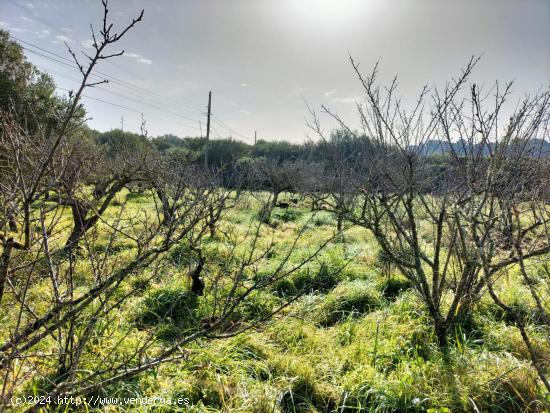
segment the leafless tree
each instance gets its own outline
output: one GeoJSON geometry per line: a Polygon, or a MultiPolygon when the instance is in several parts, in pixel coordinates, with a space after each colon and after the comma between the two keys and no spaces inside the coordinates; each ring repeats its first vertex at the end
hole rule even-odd
{"type": "Polygon", "coordinates": [[[343,129],[334,131],[328,139],[325,135],[316,112],[308,106],[313,121],[307,125],[320,139],[325,151],[325,160],[323,164],[309,171],[313,179],[308,179],[309,187],[303,188],[312,198],[312,209],[323,209],[333,212],[336,217],[338,232],[342,231],[346,211],[353,202],[357,191],[352,184],[356,173],[356,160],[360,153],[351,153],[350,148],[346,143],[347,138],[356,138],[356,143],[360,141],[354,133],[343,129]]]}
{"type": "MultiPolygon", "coordinates": [[[[64,234],[60,221],[63,209],[58,202],[50,202],[55,208],[50,211],[43,206],[37,211],[42,231],[32,258],[21,259],[19,266],[10,270],[12,297],[8,305],[19,306],[19,316],[5,343],[0,346],[0,366],[4,372],[3,402],[9,404],[9,396],[30,377],[15,365],[26,364],[31,375],[43,375],[48,381],[48,395],[52,400],[61,395],[85,395],[99,391],[104,386],[126,379],[166,362],[179,362],[189,357],[184,346],[200,337],[224,338],[252,328],[286,306],[290,301],[283,301],[274,308],[244,319],[238,314],[258,292],[268,288],[282,278],[302,268],[317,255],[326,243],[321,243],[313,249],[308,257],[295,261],[290,259],[303,232],[298,233],[293,245],[284,252],[279,264],[270,274],[259,274],[258,269],[262,261],[270,260],[271,252],[278,247],[273,241],[266,243],[261,240],[262,224],[250,229],[245,242],[232,231],[223,231],[224,245],[231,246],[222,259],[213,259],[201,250],[201,240],[209,230],[209,207],[225,210],[233,195],[206,184],[198,171],[173,165],[176,169],[166,176],[162,186],[166,205],[149,210],[130,212],[123,203],[117,207],[115,217],[110,219],[100,217],[102,225],[91,227],[81,239],[82,249],[76,258],[74,254],[55,254],[56,245],[62,246],[64,234]],[[131,283],[133,275],[144,273],[149,280],[170,269],[170,258],[174,248],[185,245],[195,256],[197,265],[193,270],[177,276],[192,278],[189,294],[201,296],[211,304],[211,313],[207,318],[194,321],[191,330],[182,332],[175,340],[167,345],[159,339],[158,326],[148,329],[145,337],[128,347],[123,338],[135,332],[135,324],[122,325],[116,321],[127,300],[137,293],[137,287],[131,283]],[[48,280],[46,293],[39,304],[28,298],[32,283],[42,279],[48,280]],[[131,253],[122,257],[114,253],[121,244],[131,253]],[[113,342],[110,338],[121,329],[124,337],[113,342]],[[101,355],[95,350],[97,342],[102,343],[101,355]],[[87,267],[88,274],[80,274],[78,268],[87,267]],[[47,346],[52,352],[43,353],[39,349],[47,346]],[[244,242],[248,244],[244,254],[240,246],[244,242]],[[164,210],[169,210],[169,220],[164,215],[164,210]],[[93,369],[81,367],[95,365],[93,369]],[[77,281],[84,276],[85,282],[77,281]]],[[[168,312],[159,315],[158,325],[171,323],[168,312]]],[[[183,297],[191,303],[194,299],[191,295],[183,297]]]]}
{"type": "Polygon", "coordinates": [[[147,171],[152,155],[151,151],[141,150],[131,147],[120,148],[114,157],[107,156],[103,150],[92,145],[79,141],[71,143],[62,156],[63,161],[58,163],[62,168],[56,180],[50,187],[55,194],[49,196],[53,201],[70,208],[73,223],[73,227],[65,245],[65,251],[71,251],[77,246],[84,235],[100,221],[101,217],[119,194],[130,185],[143,184],[147,179],[147,171]]]}
{"type": "MultiPolygon", "coordinates": [[[[372,231],[385,255],[413,285],[422,298],[431,317],[439,343],[446,346],[448,334],[461,319],[468,317],[473,305],[505,269],[527,259],[547,256],[550,246],[545,230],[549,219],[542,189],[547,187],[548,158],[540,155],[540,139],[548,139],[549,95],[547,91],[524,99],[511,116],[505,118],[504,103],[510,95],[510,85],[497,85],[488,92],[482,92],[475,84],[466,89],[468,79],[477,61],[473,57],[457,78],[447,83],[444,89],[430,91],[425,86],[411,108],[406,108],[397,94],[397,79],[383,89],[376,84],[378,65],[368,75],[363,75],[356,61],[350,60],[362,86],[365,98],[357,106],[363,132],[373,140],[378,149],[364,157],[364,173],[354,182],[361,197],[346,212],[347,219],[372,231]],[[439,156],[433,156],[434,144],[438,146],[439,156]]],[[[324,108],[346,130],[351,130],[336,113],[324,108]]]]}
{"type": "Polygon", "coordinates": [[[2,146],[7,158],[2,173],[3,177],[10,183],[6,185],[7,193],[12,193],[11,206],[8,210],[8,219],[0,220],[13,223],[21,215],[21,237],[3,236],[2,241],[3,252],[0,267],[0,303],[2,298],[13,249],[29,251],[33,243],[31,205],[42,197],[47,190],[44,186],[45,177],[51,170],[59,147],[63,142],[73,123],[75,113],[79,110],[80,99],[84,90],[106,81],[96,82],[91,80],[92,73],[98,62],[120,55],[124,52],[106,54],[106,49],[111,45],[117,42],[143,18],[143,12],[119,33],[113,33],[113,26],[108,20],[108,5],[106,0],[102,2],[104,7],[103,24],[98,38],[92,28],[94,54],[90,55],[84,54],[89,62],[85,65],[80,62],[73,51],[69,49],[82,76],[82,81],[76,92],[69,93],[71,101],[66,112],[60,115],[59,126],[51,136],[47,128],[41,128],[38,133],[31,136],[18,124],[10,114],[2,113],[2,146]]]}
{"type": "Polygon", "coordinates": [[[307,174],[308,164],[301,160],[293,160],[279,161],[278,159],[264,158],[259,158],[254,160],[248,173],[254,189],[266,189],[270,191],[270,201],[266,203],[262,212],[262,216],[265,222],[269,222],[273,209],[277,206],[289,207],[286,203],[279,204],[279,196],[286,191],[296,191],[301,185],[302,180],[307,174]]]}
{"type": "MultiPolygon", "coordinates": [[[[309,256],[292,259],[296,248],[308,226],[304,226],[290,246],[279,251],[280,260],[270,274],[258,273],[259,264],[271,258],[277,243],[264,240],[263,222],[251,228],[244,238],[227,228],[218,228],[216,233],[224,247],[216,254],[205,250],[202,240],[219,222],[225,211],[238,201],[239,192],[223,188],[216,174],[205,174],[190,163],[145,152],[135,154],[123,149],[111,158],[101,148],[80,146],[70,139],[71,122],[83,89],[95,85],[88,80],[97,62],[120,54],[107,54],[106,47],[116,42],[141,19],[142,13],[117,35],[108,19],[108,6],[105,0],[103,25],[98,38],[93,31],[95,56],[88,56],[89,66],[85,68],[71,51],[83,77],[82,83],[54,134],[31,134],[9,114],[1,114],[0,158],[1,194],[0,226],[2,249],[0,264],[1,297],[0,310],[7,323],[0,334],[0,409],[9,408],[11,396],[30,383],[40,384],[42,391],[53,400],[58,396],[95,394],[105,387],[168,362],[183,362],[190,356],[185,346],[203,336],[211,339],[228,337],[253,328],[290,303],[282,300],[264,312],[242,317],[242,309],[250,305],[255,295],[289,274],[304,268],[330,240],[326,240],[311,248],[309,256]],[[146,283],[169,272],[183,280],[190,279],[192,284],[183,298],[191,303],[200,299],[210,306],[210,314],[204,319],[194,321],[190,329],[182,331],[169,343],[160,339],[159,328],[170,321],[168,313],[160,315],[157,325],[140,328],[135,320],[122,321],[122,311],[140,290],[137,276],[146,283]],[[143,184],[144,194],[153,203],[141,209],[130,208],[129,197],[122,195],[122,189],[137,183],[143,184]],[[179,247],[191,253],[191,268],[174,267],[173,258],[179,247]],[[132,335],[138,335],[140,340],[126,340],[132,335]],[[67,215],[73,218],[67,229],[67,215]],[[243,242],[248,245],[243,254],[243,242]]],[[[41,406],[35,405],[28,411],[37,411],[41,406]]]]}

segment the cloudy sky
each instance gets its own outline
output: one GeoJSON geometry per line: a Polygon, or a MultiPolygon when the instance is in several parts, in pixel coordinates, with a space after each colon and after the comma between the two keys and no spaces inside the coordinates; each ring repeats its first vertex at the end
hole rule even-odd
{"type": "MultiPolygon", "coordinates": [[[[119,127],[124,116],[124,130],[138,131],[143,111],[151,135],[174,133],[181,136],[198,136],[205,127],[208,90],[213,91],[213,137],[229,136],[251,142],[257,129],[259,138],[303,141],[308,133],[306,121],[309,117],[304,100],[317,109],[325,103],[353,125],[355,121],[354,103],[361,98],[361,91],[348,60],[349,53],[367,70],[380,59],[381,81],[399,75],[400,92],[409,99],[425,84],[438,86],[457,73],[473,54],[483,56],[471,80],[488,86],[496,80],[515,81],[514,90],[518,99],[525,93],[533,93],[550,85],[550,1],[544,0],[456,0],[154,0],[110,0],[110,10],[115,26],[123,24],[145,8],[144,20],[113,51],[125,50],[125,55],[101,64],[97,70],[113,79],[111,83],[87,91],[85,101],[93,127],[102,130],[119,127]]],[[[76,49],[86,50],[90,40],[89,23],[100,24],[101,9],[100,0],[0,0],[0,26],[24,42],[28,58],[40,68],[52,74],[60,88],[71,89],[77,85],[78,72],[63,59],[69,57],[64,42],[76,49]]],[[[327,128],[331,127],[330,119],[322,118],[327,128]]]]}

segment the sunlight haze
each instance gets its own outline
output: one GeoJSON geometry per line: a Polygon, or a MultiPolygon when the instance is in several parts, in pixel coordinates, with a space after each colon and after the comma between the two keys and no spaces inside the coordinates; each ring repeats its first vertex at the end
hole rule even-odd
{"type": "MultiPolygon", "coordinates": [[[[550,81],[550,1],[460,1],[291,0],[171,1],[117,0],[109,4],[113,19],[122,25],[136,9],[145,9],[142,31],[127,36],[119,46],[125,50],[125,55],[99,66],[101,72],[125,81],[124,87],[113,83],[87,91],[86,95],[102,101],[83,98],[90,117],[89,126],[101,130],[119,128],[124,117],[124,130],[139,131],[142,111],[150,135],[173,133],[179,136],[199,136],[204,130],[208,90],[213,91],[213,137],[233,137],[251,143],[255,130],[262,139],[284,139],[296,142],[306,140],[308,112],[304,100],[318,110],[323,103],[336,111],[352,125],[356,125],[355,102],[361,99],[361,89],[349,62],[349,53],[367,70],[380,60],[380,79],[385,82],[398,74],[401,94],[411,100],[424,84],[440,86],[457,73],[473,54],[483,56],[471,79],[479,84],[492,84],[495,80],[516,82],[514,91],[533,93],[550,81]]],[[[75,69],[42,56],[36,46],[70,59],[64,41],[74,50],[90,48],[90,23],[100,21],[98,1],[38,0],[2,0],[0,4],[0,25],[23,43],[29,60],[52,75],[61,89],[73,89],[80,76],[75,69]]],[[[322,117],[324,126],[331,128],[330,118],[322,117]]]]}

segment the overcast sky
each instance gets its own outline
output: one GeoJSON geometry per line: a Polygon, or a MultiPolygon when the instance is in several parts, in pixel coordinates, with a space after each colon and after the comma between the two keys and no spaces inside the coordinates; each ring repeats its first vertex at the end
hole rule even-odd
{"type": "MultiPolygon", "coordinates": [[[[398,74],[401,94],[410,98],[424,85],[440,85],[457,73],[473,54],[483,56],[471,80],[479,84],[491,84],[496,80],[516,82],[514,89],[518,99],[526,92],[533,93],[550,85],[550,0],[411,1],[375,0],[110,0],[111,16],[116,25],[125,23],[145,8],[144,20],[112,51],[125,50],[125,55],[101,64],[98,71],[128,83],[112,83],[87,91],[86,95],[115,105],[84,98],[91,119],[90,126],[102,130],[119,127],[124,115],[124,129],[138,131],[142,111],[151,135],[172,133],[182,136],[200,136],[199,121],[204,131],[208,90],[213,91],[214,136],[232,136],[250,142],[256,129],[259,138],[304,141],[308,132],[305,120],[309,118],[304,99],[312,106],[328,105],[353,125],[355,120],[354,102],[360,99],[360,86],[347,59],[350,53],[366,71],[380,59],[381,81],[398,74]]],[[[100,0],[0,0],[0,25],[16,37],[50,52],[69,57],[63,42],[76,49],[89,47],[89,23],[100,24],[100,0]]],[[[52,75],[60,87],[70,90],[77,85],[78,71],[26,50],[29,60],[52,75]]],[[[47,55],[27,44],[28,49],[47,55]]],[[[331,121],[322,118],[328,129],[331,121]]]]}

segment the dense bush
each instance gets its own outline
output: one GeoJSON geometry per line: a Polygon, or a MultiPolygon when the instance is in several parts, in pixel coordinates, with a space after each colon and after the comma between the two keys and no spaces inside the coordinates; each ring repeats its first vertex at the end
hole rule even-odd
{"type": "Polygon", "coordinates": [[[137,317],[137,324],[141,327],[155,327],[157,336],[166,340],[172,340],[184,334],[199,328],[201,317],[198,310],[198,303],[197,296],[182,288],[173,288],[171,289],[159,289],[151,291],[143,300],[142,307],[137,317]]]}
{"type": "Polygon", "coordinates": [[[275,284],[274,288],[279,296],[287,296],[295,295],[300,293],[317,291],[322,292],[328,291],[336,286],[341,281],[341,275],[339,269],[323,263],[317,271],[308,269],[298,272],[293,276],[281,279],[275,284]]]}
{"type": "Polygon", "coordinates": [[[364,281],[353,281],[339,284],[335,289],[328,294],[322,304],[313,309],[312,313],[316,322],[322,326],[331,326],[348,318],[360,316],[379,307],[381,303],[380,295],[376,289],[369,283],[364,281]]]}
{"type": "Polygon", "coordinates": [[[412,283],[408,280],[401,277],[392,277],[388,278],[384,278],[381,282],[379,282],[377,287],[382,293],[384,297],[390,300],[393,300],[403,292],[412,288],[412,283]]]}

